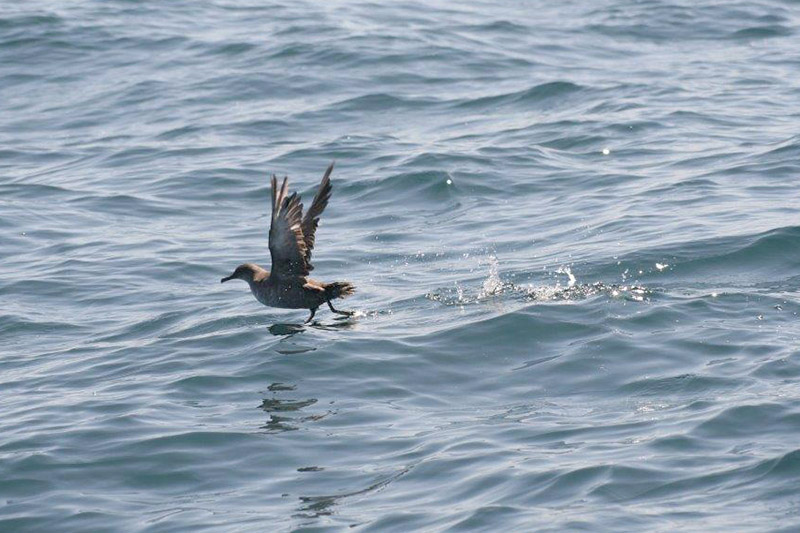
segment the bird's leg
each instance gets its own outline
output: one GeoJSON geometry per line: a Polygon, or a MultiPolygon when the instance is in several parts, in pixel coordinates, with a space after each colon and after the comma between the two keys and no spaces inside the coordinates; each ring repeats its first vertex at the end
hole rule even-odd
{"type": "Polygon", "coordinates": [[[307,320],[303,323],[310,323],[313,318],[314,317],[317,310],[317,307],[315,307],[310,309],[311,313],[307,320]]]}
{"type": "Polygon", "coordinates": [[[353,316],[355,313],[352,311],[340,311],[334,308],[330,300],[327,300],[327,303],[331,311],[335,313],[347,316],[353,316]]]}

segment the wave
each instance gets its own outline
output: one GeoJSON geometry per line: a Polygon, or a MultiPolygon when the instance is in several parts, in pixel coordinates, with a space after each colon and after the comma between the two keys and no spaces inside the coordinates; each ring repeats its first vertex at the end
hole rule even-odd
{"type": "Polygon", "coordinates": [[[556,100],[568,97],[587,90],[584,86],[560,80],[541,84],[522,90],[498,95],[475,98],[466,101],[460,100],[454,102],[455,107],[469,109],[497,108],[505,106],[528,105],[540,105],[546,103],[551,103],[556,100]]]}
{"type": "Polygon", "coordinates": [[[439,103],[438,100],[431,98],[417,98],[401,97],[383,93],[375,93],[355,97],[340,101],[326,106],[325,111],[329,112],[334,111],[356,111],[360,112],[369,111],[396,110],[401,109],[423,109],[439,103]]]}
{"type": "MultiPolygon", "coordinates": [[[[751,285],[780,281],[797,275],[800,270],[800,226],[787,226],[756,234],[748,234],[710,238],[697,241],[676,243],[672,245],[638,251],[619,259],[619,265],[615,265],[617,271],[628,270],[642,281],[657,275],[661,281],[673,282],[695,280],[711,286],[716,283],[722,286],[732,283],[751,285]],[[667,266],[662,268],[656,268],[657,264],[667,266]]],[[[609,271],[607,267],[601,270],[609,271]]]]}

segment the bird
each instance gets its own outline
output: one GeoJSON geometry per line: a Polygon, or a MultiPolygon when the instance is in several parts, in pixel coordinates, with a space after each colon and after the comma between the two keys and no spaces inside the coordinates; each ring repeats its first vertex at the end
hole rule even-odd
{"type": "Polygon", "coordinates": [[[254,297],[265,306],[290,309],[310,309],[310,315],[305,323],[311,322],[320,306],[327,304],[331,311],[340,315],[353,316],[355,312],[338,310],[332,305],[332,300],[349,296],[355,292],[355,287],[349,282],[322,282],[307,277],[312,269],[311,257],[315,242],[315,234],[320,218],[331,196],[332,188],[330,177],[334,167],[333,161],[326,170],[310,207],[304,215],[300,196],[295,192],[288,195],[288,176],[284,178],[279,188],[276,175],[271,176],[272,202],[272,211],[269,235],[269,247],[271,258],[271,272],[253,263],[245,263],[238,266],[231,275],[222,278],[221,283],[234,279],[239,279],[247,282],[254,297]]]}

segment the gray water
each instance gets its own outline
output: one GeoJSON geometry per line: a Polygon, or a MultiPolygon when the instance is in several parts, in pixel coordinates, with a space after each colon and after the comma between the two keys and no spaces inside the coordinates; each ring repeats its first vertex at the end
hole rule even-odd
{"type": "Polygon", "coordinates": [[[683,0],[488,3],[179,1],[167,2],[34,0],[0,5],[0,532],[33,531],[617,532],[800,531],[800,258],[799,5],[795,2],[698,2],[683,0]],[[338,306],[358,313],[344,321],[322,308],[313,324],[303,325],[307,312],[264,308],[241,282],[219,283],[237,264],[251,260],[268,268],[269,175],[287,175],[308,204],[325,167],[336,159],[333,196],[316,237],[315,278],[352,281],[359,292],[338,306]]]}

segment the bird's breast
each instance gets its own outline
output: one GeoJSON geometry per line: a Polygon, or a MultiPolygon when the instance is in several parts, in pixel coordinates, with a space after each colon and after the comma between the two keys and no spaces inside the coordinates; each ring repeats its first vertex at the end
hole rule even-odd
{"type": "Polygon", "coordinates": [[[302,287],[295,284],[277,284],[269,283],[259,284],[255,283],[251,285],[251,290],[256,299],[264,305],[279,308],[306,308],[302,287]]]}

